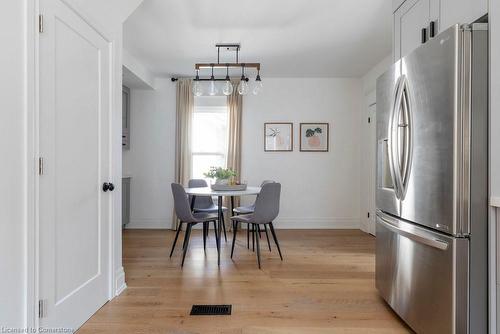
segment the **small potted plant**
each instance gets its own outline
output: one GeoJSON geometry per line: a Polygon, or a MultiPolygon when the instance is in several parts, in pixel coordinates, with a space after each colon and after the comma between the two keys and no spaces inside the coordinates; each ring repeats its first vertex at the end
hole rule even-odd
{"type": "Polygon", "coordinates": [[[235,177],[236,176],[236,172],[230,168],[215,167],[211,167],[209,171],[210,172],[204,173],[204,176],[208,178],[215,179],[215,184],[220,185],[228,185],[231,178],[235,177]]]}

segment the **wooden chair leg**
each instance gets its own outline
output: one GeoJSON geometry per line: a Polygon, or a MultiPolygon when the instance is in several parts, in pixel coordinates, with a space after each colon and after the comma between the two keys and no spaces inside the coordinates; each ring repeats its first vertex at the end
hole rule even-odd
{"type": "Polygon", "coordinates": [[[182,260],[181,266],[182,268],[185,260],[185,258],[188,248],[189,244],[189,240],[192,228],[192,224],[188,224],[188,226],[186,232],[185,239],[185,243],[182,260]]]}
{"type": "Polygon", "coordinates": [[[235,246],[236,235],[237,237],[238,223],[234,221],[233,222],[233,236],[232,245],[231,254],[231,258],[232,260],[235,246]]]}
{"type": "Polygon", "coordinates": [[[270,241],[268,233],[267,226],[268,225],[264,224],[264,227],[267,240],[269,250],[271,253],[271,248],[270,241]]]}
{"type": "Polygon", "coordinates": [[[170,254],[170,258],[171,258],[177,241],[178,239],[179,234],[181,230],[182,222],[180,222],[177,228],[176,234],[175,237],[171,250],[170,254]]]}
{"type": "Polygon", "coordinates": [[[259,233],[259,229],[254,227],[255,240],[256,240],[257,255],[258,265],[259,269],[261,269],[261,265],[260,250],[260,243],[259,238],[260,240],[258,233],[259,233]]]}
{"type": "Polygon", "coordinates": [[[275,242],[278,249],[278,250],[281,260],[283,260],[282,254],[280,248],[278,241],[273,225],[272,221],[270,224],[269,222],[270,229],[273,236],[273,238],[275,242]]]}

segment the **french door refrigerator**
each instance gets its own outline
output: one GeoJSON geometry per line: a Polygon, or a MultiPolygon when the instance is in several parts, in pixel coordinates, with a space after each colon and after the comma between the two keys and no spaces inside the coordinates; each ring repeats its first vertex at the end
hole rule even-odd
{"type": "Polygon", "coordinates": [[[488,37],[487,24],[454,25],[397,62],[377,80],[377,186],[376,197],[377,211],[376,234],[376,286],[380,294],[399,316],[417,333],[487,333],[488,317],[487,227],[488,171],[487,153],[488,129],[488,37]]]}

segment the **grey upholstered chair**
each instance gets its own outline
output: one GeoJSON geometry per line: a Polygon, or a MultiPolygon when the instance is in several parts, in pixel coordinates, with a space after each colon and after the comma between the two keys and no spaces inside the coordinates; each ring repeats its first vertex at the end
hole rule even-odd
{"type": "Polygon", "coordinates": [[[252,214],[238,215],[231,217],[234,229],[231,254],[231,259],[233,256],[235,243],[237,232],[237,222],[247,223],[252,225],[252,231],[255,236],[257,252],[257,257],[259,269],[261,268],[260,251],[259,239],[257,226],[262,225],[269,225],[272,234],[282,261],[283,259],[278,240],[272,223],[279,213],[279,208],[281,187],[281,183],[268,183],[263,185],[260,193],[256,200],[254,212],[252,214]]]}
{"type": "MultiPolygon", "coordinates": [[[[233,213],[237,215],[246,214],[250,214],[254,212],[255,206],[255,201],[253,204],[246,206],[241,206],[233,209],[233,213]]],[[[267,227],[268,226],[264,225],[265,232],[267,240],[269,251],[271,251],[271,247],[268,232],[267,227]]],[[[247,227],[247,247],[249,250],[249,246],[250,232],[254,232],[250,230],[250,224],[248,224],[247,227]]],[[[252,248],[254,251],[255,247],[255,235],[256,234],[252,233],[252,248]]],[[[273,183],[276,181],[270,180],[265,180],[261,183],[261,187],[265,184],[269,183],[273,183]]],[[[257,225],[257,229],[260,238],[261,233],[259,225],[257,225]]]]}
{"type": "MultiPolygon", "coordinates": [[[[195,196],[195,201],[193,207],[193,211],[195,212],[214,213],[218,214],[218,207],[213,201],[212,196],[195,196]]],[[[188,188],[195,188],[208,187],[207,182],[202,179],[192,179],[188,181],[188,188]]],[[[227,234],[224,219],[224,214],[221,218],[222,220],[222,226],[224,233],[225,240],[227,243],[227,234]]],[[[208,224],[204,224],[203,229],[204,239],[208,233],[208,224]]],[[[227,211],[227,207],[222,207],[223,212],[227,211]]],[[[192,199],[190,195],[189,201],[191,202],[192,199]]]]}
{"type": "MultiPolygon", "coordinates": [[[[183,266],[189,243],[192,227],[198,223],[208,224],[208,223],[213,221],[215,233],[217,230],[216,222],[218,218],[217,214],[202,212],[197,212],[193,213],[191,210],[190,203],[187,195],[182,185],[172,182],[171,187],[174,199],[174,206],[176,214],[180,221],[175,237],[170,254],[170,258],[172,255],[183,223],[187,224],[183,246],[183,253],[181,266],[183,266]]],[[[216,235],[217,252],[220,252],[217,240],[217,233],[216,235]]],[[[206,238],[204,238],[204,249],[206,249],[206,238]]]]}

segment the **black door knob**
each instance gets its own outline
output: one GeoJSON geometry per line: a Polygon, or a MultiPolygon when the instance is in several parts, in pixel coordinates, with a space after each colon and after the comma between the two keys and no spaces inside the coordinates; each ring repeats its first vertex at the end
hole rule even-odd
{"type": "Polygon", "coordinates": [[[109,191],[113,191],[115,188],[114,184],[113,183],[109,183],[108,187],[109,189],[109,191]]]}
{"type": "Polygon", "coordinates": [[[106,182],[104,183],[103,184],[102,189],[104,192],[108,192],[106,191],[110,190],[110,184],[106,182]]]}

